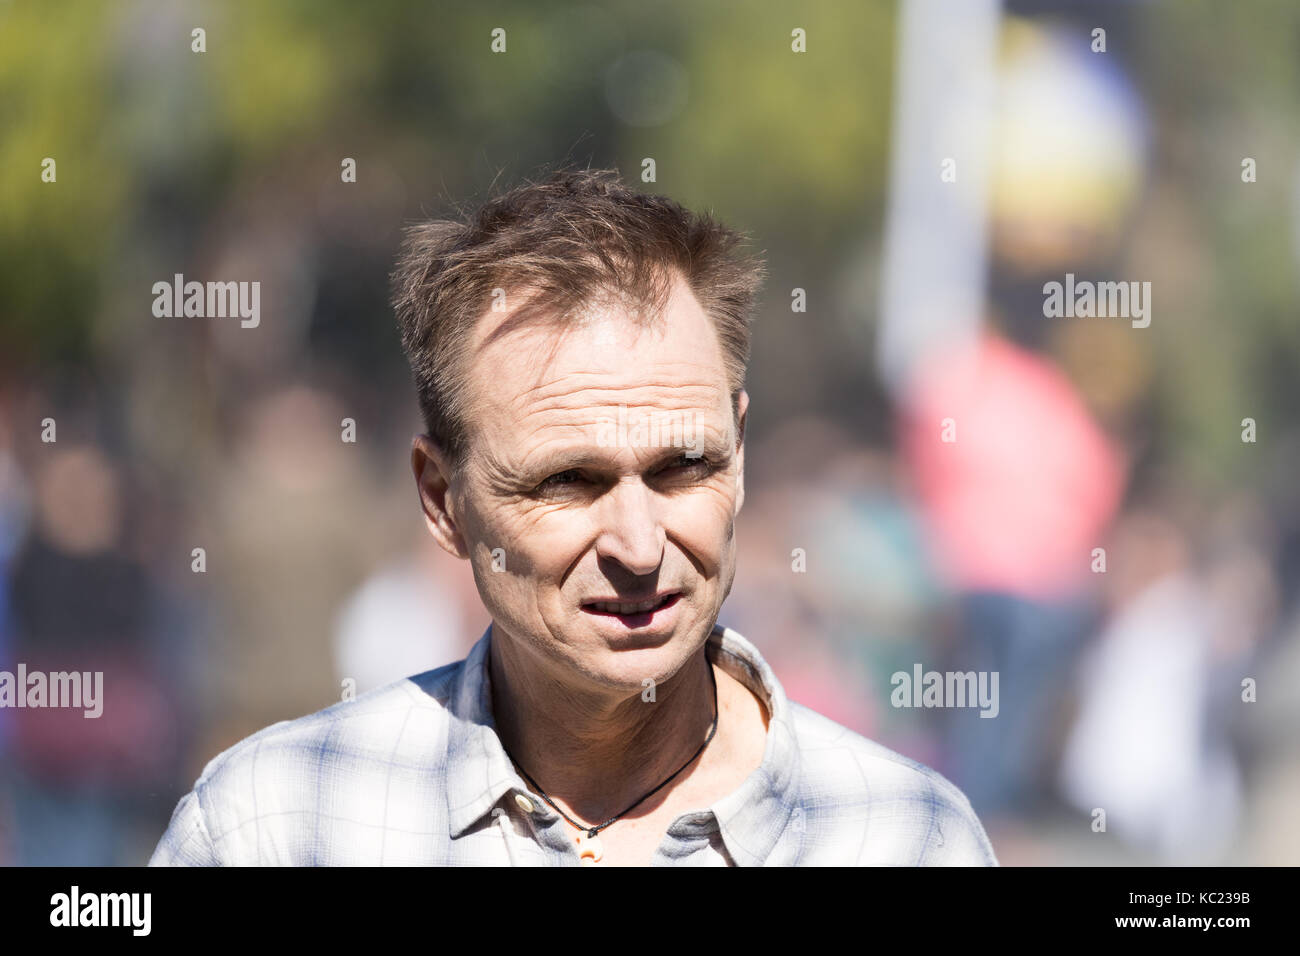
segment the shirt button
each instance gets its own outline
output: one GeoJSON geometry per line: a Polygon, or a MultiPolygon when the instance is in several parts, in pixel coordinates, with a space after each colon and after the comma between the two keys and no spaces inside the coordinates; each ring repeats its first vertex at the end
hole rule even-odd
{"type": "Polygon", "coordinates": [[[515,794],[515,802],[523,812],[531,814],[535,808],[534,802],[528,797],[521,793],[515,794]]]}

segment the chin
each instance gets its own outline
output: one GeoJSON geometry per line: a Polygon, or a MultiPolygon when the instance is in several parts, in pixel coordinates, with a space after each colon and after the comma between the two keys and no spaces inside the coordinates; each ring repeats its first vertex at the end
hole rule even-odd
{"type": "Polygon", "coordinates": [[[676,673],[696,650],[702,641],[696,639],[699,628],[698,622],[691,621],[666,632],[639,633],[634,630],[612,636],[604,631],[592,635],[590,646],[601,649],[586,658],[594,675],[605,682],[640,692],[647,677],[661,683],[676,673]]]}

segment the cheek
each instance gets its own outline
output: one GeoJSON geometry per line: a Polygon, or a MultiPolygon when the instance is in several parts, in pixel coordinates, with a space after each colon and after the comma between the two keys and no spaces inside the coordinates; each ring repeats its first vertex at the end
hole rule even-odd
{"type": "Polygon", "coordinates": [[[573,560],[574,552],[582,549],[583,545],[594,537],[595,530],[585,509],[578,507],[564,507],[551,505],[521,509],[516,506],[503,505],[499,510],[500,519],[497,524],[497,531],[502,540],[510,542],[509,547],[519,553],[524,564],[531,568],[545,569],[556,565],[565,566],[573,560]]]}
{"type": "Polygon", "coordinates": [[[517,519],[499,506],[482,505],[470,527],[469,538],[470,560],[480,599],[492,617],[506,627],[528,633],[536,622],[537,581],[552,572],[546,562],[553,559],[546,552],[537,548],[538,541],[517,519]]]}
{"type": "Polygon", "coordinates": [[[667,527],[668,533],[708,566],[714,566],[725,557],[733,542],[735,490],[727,489],[703,489],[697,494],[686,495],[672,502],[667,527]]]}
{"type": "Polygon", "coordinates": [[[512,589],[524,590],[523,581],[552,575],[572,562],[574,549],[581,543],[584,524],[579,516],[562,514],[556,507],[521,507],[518,502],[489,500],[476,504],[470,526],[471,561],[480,580],[500,594],[512,593],[512,589]]]}

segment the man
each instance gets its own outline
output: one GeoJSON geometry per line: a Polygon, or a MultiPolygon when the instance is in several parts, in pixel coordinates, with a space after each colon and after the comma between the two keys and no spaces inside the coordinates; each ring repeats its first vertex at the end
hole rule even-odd
{"type": "Polygon", "coordinates": [[[944,778],[790,701],[755,647],[716,621],[735,572],[734,521],[742,505],[749,314],[764,268],[736,253],[741,236],[666,199],[629,191],[611,171],[563,171],[497,197],[467,223],[433,222],[409,230],[394,279],[394,301],[428,433],[414,439],[411,461],[428,528],[443,549],[469,562],[492,623],[465,660],[261,731],[214,759],[179,805],[152,863],[631,865],[997,864],[988,839],[964,795],[944,778]]]}

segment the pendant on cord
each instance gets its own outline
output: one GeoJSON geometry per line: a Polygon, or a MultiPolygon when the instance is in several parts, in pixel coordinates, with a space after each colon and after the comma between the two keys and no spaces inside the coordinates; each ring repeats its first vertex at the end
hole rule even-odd
{"type": "Polygon", "coordinates": [[[586,833],[580,832],[576,839],[580,856],[581,864],[588,865],[598,862],[603,858],[603,849],[597,830],[593,829],[586,833]]]}

